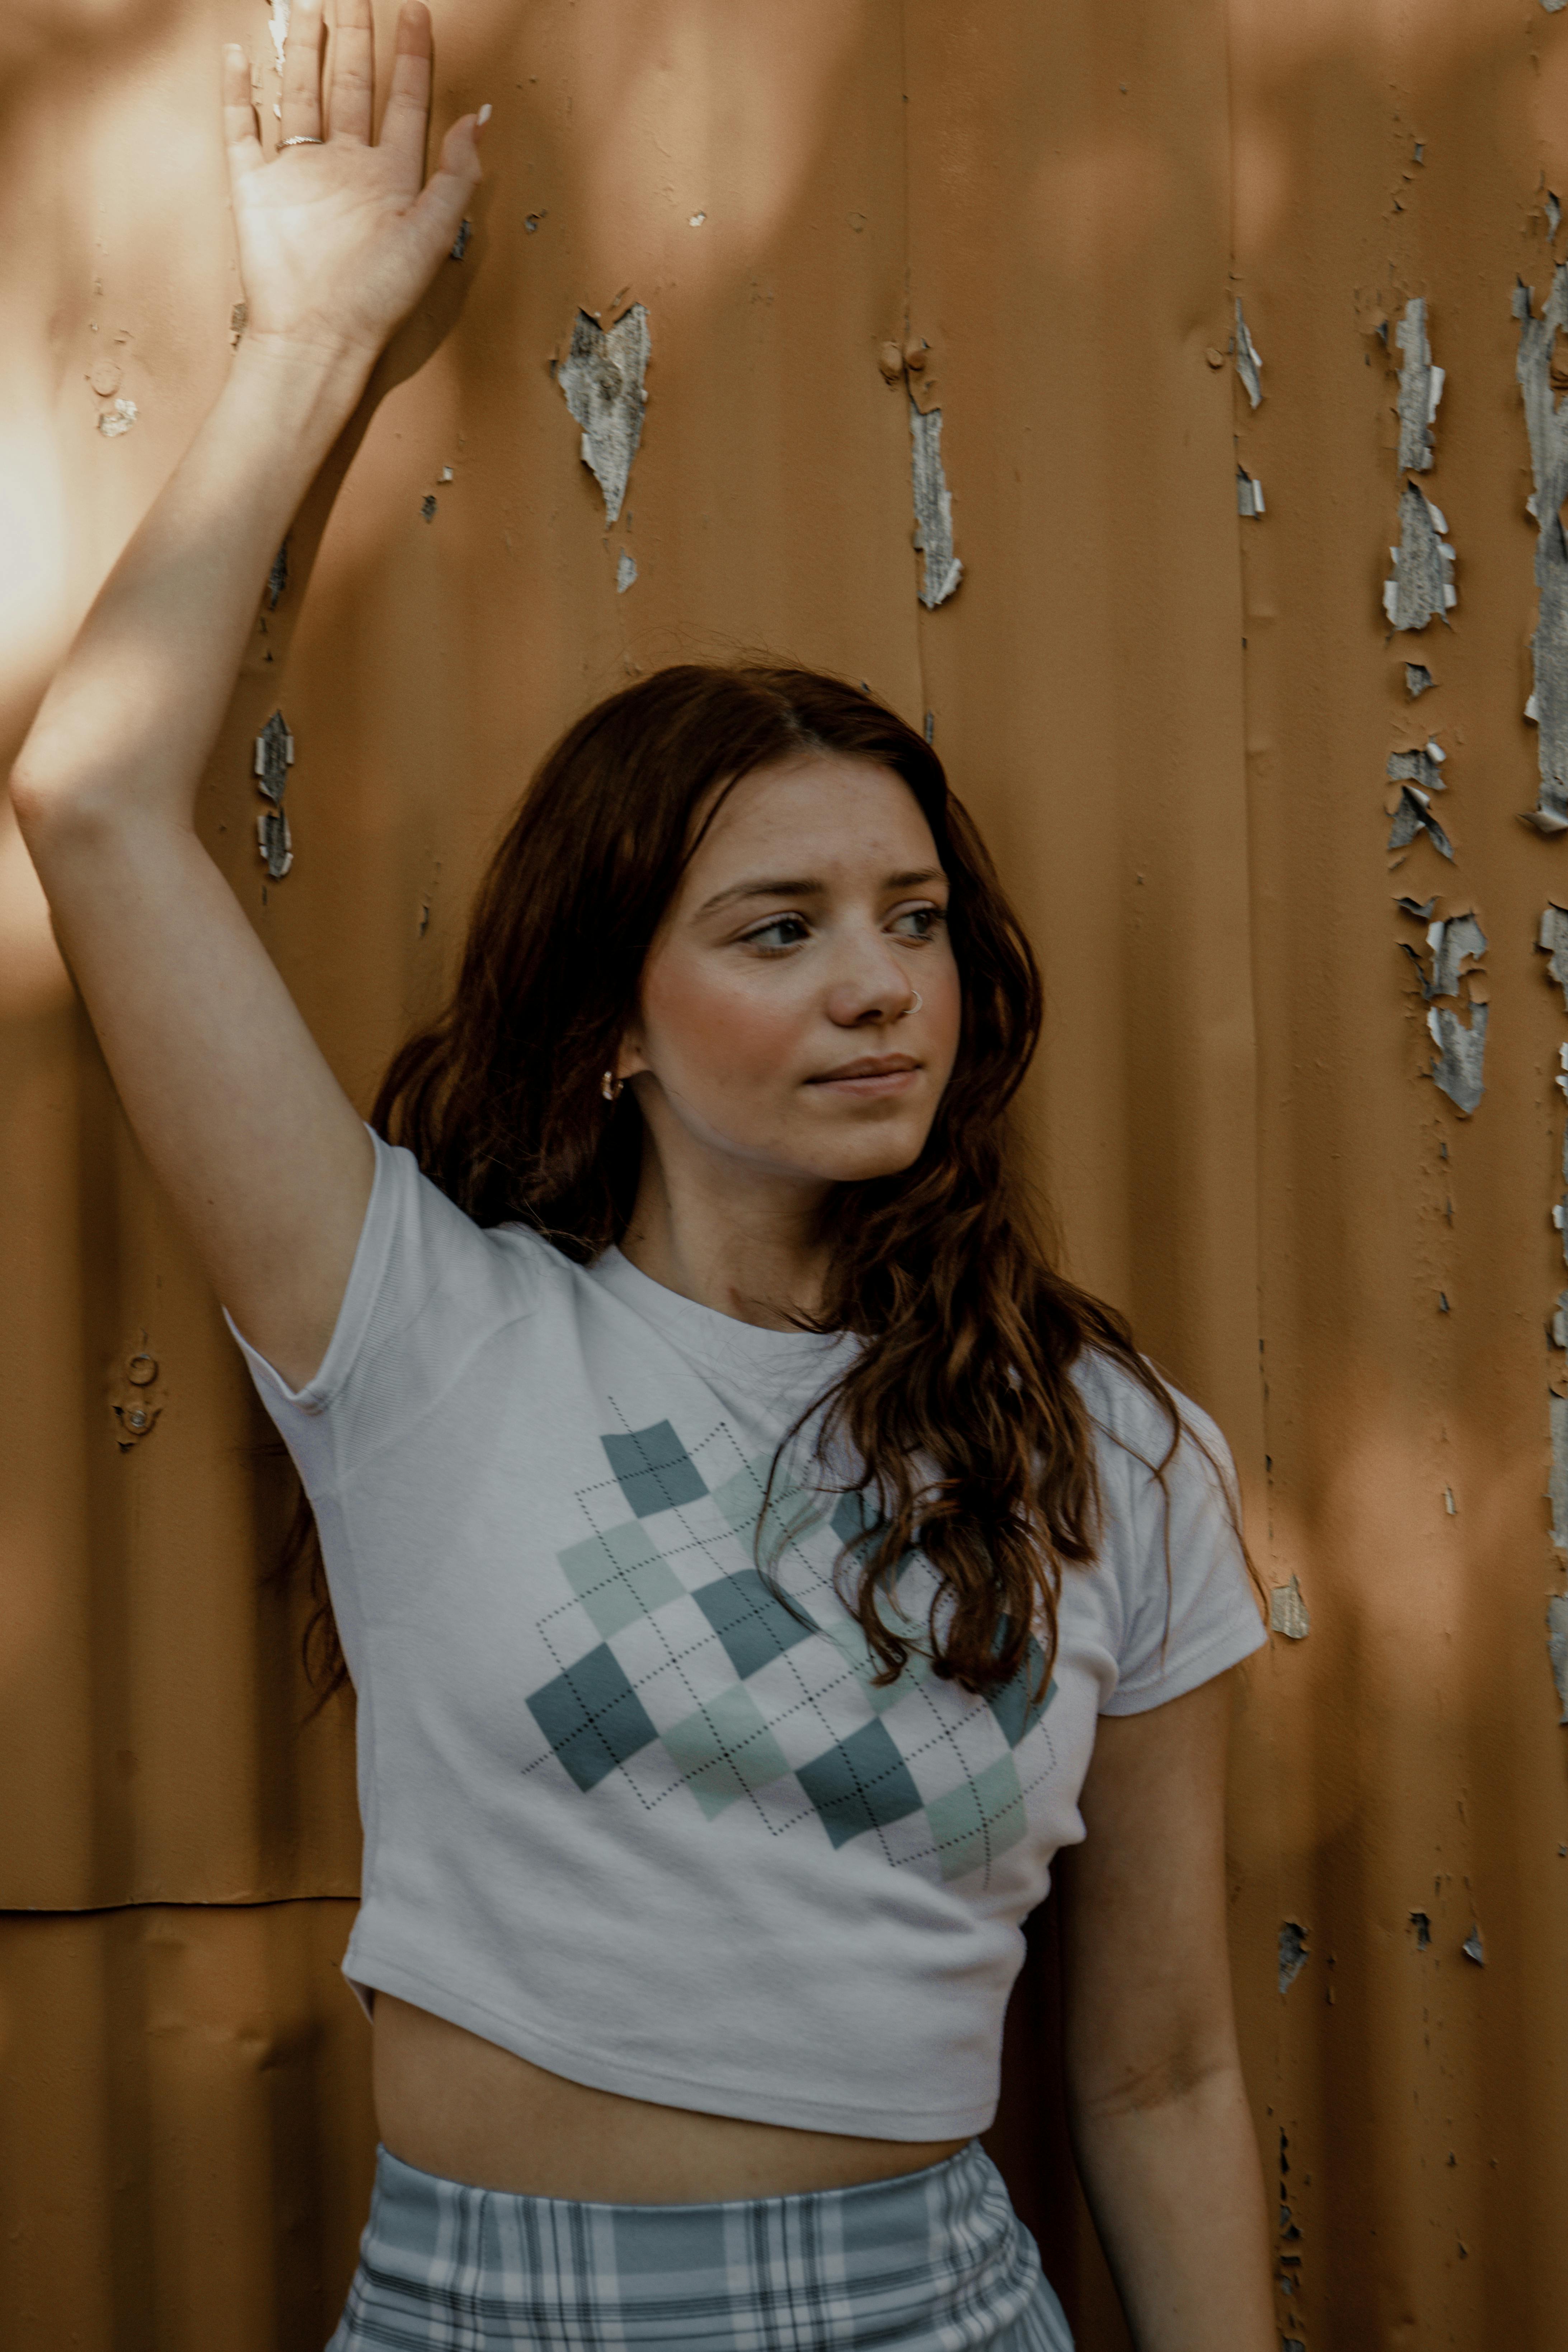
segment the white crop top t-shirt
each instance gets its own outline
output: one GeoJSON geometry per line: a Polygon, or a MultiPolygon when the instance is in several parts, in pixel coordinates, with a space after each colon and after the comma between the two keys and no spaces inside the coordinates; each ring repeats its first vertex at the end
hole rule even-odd
{"type": "MultiPolygon", "coordinates": [[[[1019,1922],[1044,1898],[1055,1851],[1084,1835],[1077,1803],[1100,1713],[1133,1714],[1188,1691],[1252,1652],[1265,1638],[1212,1470],[1187,1443],[1170,1467],[1169,1588],[1163,1496],[1144,1464],[1164,1451],[1163,1419],[1123,1374],[1089,1360],[1076,1374],[1096,1423],[1106,1520],[1100,1564],[1064,1573],[1058,1652],[1043,1706],[1026,1677],[986,1700],[938,1679],[918,1660],[887,1690],[832,1581],[843,1545],[863,1531],[855,1499],[775,1489],[784,1548],[770,1573],[796,1606],[785,1609],[757,1573],[752,1534],[774,1444],[854,1341],[750,1327],[669,1292],[615,1252],[584,1270],[524,1228],[480,1229],[379,1138],[374,1191],[339,1321],[318,1378],[297,1393],[247,1347],[260,1396],[295,1458],[316,1512],[337,1620],[358,1696],[358,1782],[364,1836],[363,1899],[343,1966],[356,1988],[385,1990],[576,2082],[677,2107],[868,2137],[925,2141],[977,2133],[994,2113],[1003,2011],[1024,1950],[1019,1922]]],[[[899,1589],[916,1622],[931,1572],[917,1554],[899,1589]]],[[[1213,1423],[1184,1408],[1223,1460],[1213,1423]]]]}

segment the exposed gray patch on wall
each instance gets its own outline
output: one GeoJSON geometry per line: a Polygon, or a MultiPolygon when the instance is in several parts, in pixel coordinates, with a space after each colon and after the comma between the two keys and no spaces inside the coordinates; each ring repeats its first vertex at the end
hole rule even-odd
{"type": "Polygon", "coordinates": [[[618,559],[616,572],[616,593],[625,593],[638,577],[636,562],[624,548],[618,559]]]}
{"type": "Polygon", "coordinates": [[[1568,1597],[1555,1596],[1549,1599],[1547,1610],[1547,1629],[1549,1657],[1561,1707],[1560,1724],[1568,1725],[1568,1597]]]}
{"type": "Polygon", "coordinates": [[[110,406],[100,412],[97,419],[97,428],[101,436],[109,438],[121,437],[132,428],[138,419],[139,410],[134,400],[123,396],[114,399],[110,406]]]}
{"type": "MultiPolygon", "coordinates": [[[[1484,1055],[1489,1013],[1486,979],[1479,968],[1489,943],[1474,911],[1461,908],[1449,917],[1430,921],[1426,929],[1430,969],[1424,968],[1418,951],[1403,940],[1397,943],[1416,967],[1422,996],[1427,1006],[1427,1028],[1437,1051],[1429,1071],[1434,1081],[1467,1115],[1475,1112],[1484,1093],[1484,1055]]],[[[1429,913],[1436,901],[1397,900],[1403,911],[1417,919],[1429,913]]]]}
{"type": "Polygon", "coordinates": [[[1410,1922],[1415,1932],[1415,1944],[1418,1950],[1429,1949],[1432,1941],[1429,1915],[1424,1911],[1417,1910],[1410,1913],[1410,1922]]]}
{"type": "Polygon", "coordinates": [[[1445,371],[1433,363],[1426,325],[1426,305],[1424,298],[1415,298],[1409,300],[1394,333],[1405,356],[1400,371],[1398,467],[1404,472],[1429,470],[1433,463],[1434,440],[1433,428],[1445,382],[1445,371]]]}
{"type": "Polygon", "coordinates": [[[1427,794],[1446,789],[1446,781],[1441,772],[1447,755],[1434,739],[1428,739],[1425,746],[1390,755],[1386,766],[1386,774],[1390,780],[1413,782],[1427,794]]]}
{"type": "Polygon", "coordinates": [[[645,306],[636,303],[606,331],[588,312],[578,310],[566,358],[556,362],[555,373],[572,415],[583,428],[581,456],[601,487],[607,528],[618,520],[633,460],[639,446],[647,396],[644,382],[650,352],[648,319],[645,306]]]}
{"type": "Polygon", "coordinates": [[[255,740],[254,773],[268,804],[258,814],[258,848],[271,880],[281,880],[289,870],[292,863],[291,835],[282,803],[289,768],[294,762],[294,741],[279,711],[274,711],[255,740]]]}
{"type": "Polygon", "coordinates": [[[1429,669],[1424,665],[1406,662],[1405,666],[1405,686],[1407,695],[1412,701],[1434,686],[1435,681],[1429,669]]]}
{"type": "Polygon", "coordinates": [[[1238,514],[1245,519],[1256,519],[1263,516],[1266,510],[1261,482],[1238,466],[1237,472],[1237,499],[1238,514]]]}
{"type": "Polygon", "coordinates": [[[916,528],[913,545],[923,556],[923,581],[918,592],[921,604],[932,610],[952,595],[961,581],[963,567],[952,549],[952,501],[941,457],[942,410],[938,406],[922,413],[911,396],[910,403],[912,489],[916,528]]]}
{"type": "Polygon", "coordinates": [[[1535,572],[1538,592],[1537,625],[1532,639],[1534,686],[1525,714],[1537,724],[1540,783],[1537,808],[1526,817],[1540,832],[1555,833],[1568,829],[1568,545],[1560,511],[1568,490],[1568,418],[1553,394],[1550,370],[1556,336],[1568,323],[1568,265],[1558,265],[1542,316],[1534,317],[1531,288],[1519,282],[1511,301],[1519,330],[1516,375],[1521,390],[1535,488],[1527,507],[1537,525],[1535,572]]]}
{"type": "Polygon", "coordinates": [[[1443,620],[1458,600],[1452,578],[1456,552],[1447,536],[1448,526],[1444,513],[1415,483],[1408,483],[1399,501],[1401,544],[1390,550],[1394,569],[1384,588],[1384,610],[1394,630],[1420,631],[1436,616],[1443,620]]]}
{"type": "Polygon", "coordinates": [[[266,590],[268,608],[274,611],[287,589],[289,578],[289,536],[286,535],[269,570],[266,590]]]}
{"type": "Polygon", "coordinates": [[[1288,1920],[1281,1924],[1279,1933],[1279,1990],[1281,1996],[1285,1994],[1310,1956],[1305,1939],[1305,1931],[1299,1922],[1288,1920]]]}
{"type": "Polygon", "coordinates": [[[1451,861],[1455,854],[1450,840],[1431,810],[1429,794],[1418,786],[1405,782],[1398,787],[1386,805],[1393,821],[1387,845],[1391,852],[1407,847],[1423,831],[1437,852],[1451,861]]]}
{"type": "Polygon", "coordinates": [[[1271,1588],[1269,1597],[1269,1622],[1271,1630],[1292,1641],[1306,1639],[1310,1628],[1310,1613],[1296,1574],[1292,1575],[1288,1584],[1271,1588]]]}
{"type": "Polygon", "coordinates": [[[1542,0],[1542,4],[1546,13],[1559,13],[1564,6],[1568,6],[1568,0],[1542,0]]]}
{"type": "Polygon", "coordinates": [[[1553,1393],[1549,1393],[1549,1409],[1552,1456],[1548,1492],[1552,1508],[1552,1541],[1556,1549],[1568,1551],[1568,1399],[1553,1393]]]}
{"type": "Polygon", "coordinates": [[[1479,1965],[1484,1965],[1486,1958],[1483,1937],[1478,1922],[1472,1922],[1471,1929],[1461,1948],[1465,1956],[1479,1965]]]}
{"type": "Polygon", "coordinates": [[[1474,914],[1467,910],[1444,920],[1434,921],[1428,928],[1427,941],[1432,959],[1430,995],[1435,998],[1458,996],[1461,980],[1478,966],[1487,951],[1488,940],[1474,914]]]}
{"type": "Polygon", "coordinates": [[[1262,362],[1246,324],[1241,299],[1237,297],[1235,303],[1236,324],[1234,343],[1236,369],[1247,391],[1251,407],[1255,409],[1260,404],[1263,395],[1260,376],[1262,362]]]}
{"type": "Polygon", "coordinates": [[[1565,1006],[1568,1010],[1568,909],[1550,901],[1542,917],[1536,943],[1538,950],[1549,956],[1548,974],[1563,990],[1565,1006]]]}
{"type": "Polygon", "coordinates": [[[1471,1005],[1468,1027],[1456,1009],[1433,1004],[1427,1011],[1427,1028],[1437,1049],[1429,1072],[1436,1085],[1467,1115],[1475,1113],[1484,1094],[1484,1052],[1489,1007],[1482,1003],[1471,1005]]]}
{"type": "Polygon", "coordinates": [[[463,260],[471,238],[473,225],[470,218],[464,217],[461,221],[453,245],[448,255],[453,261],[459,262],[463,260]]]}

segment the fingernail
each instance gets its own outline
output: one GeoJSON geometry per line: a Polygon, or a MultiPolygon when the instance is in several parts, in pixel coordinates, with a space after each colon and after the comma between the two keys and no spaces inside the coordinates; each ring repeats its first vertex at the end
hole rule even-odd
{"type": "Polygon", "coordinates": [[[482,128],[488,123],[491,117],[492,110],[489,104],[486,103],[479,110],[476,120],[478,128],[482,128]]]}

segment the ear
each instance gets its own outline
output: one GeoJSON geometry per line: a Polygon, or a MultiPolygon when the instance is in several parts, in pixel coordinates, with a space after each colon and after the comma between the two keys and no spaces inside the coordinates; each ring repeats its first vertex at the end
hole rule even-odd
{"type": "Polygon", "coordinates": [[[618,1087],[650,1068],[640,1023],[634,1019],[623,1033],[612,1062],[613,1075],[618,1087]]]}

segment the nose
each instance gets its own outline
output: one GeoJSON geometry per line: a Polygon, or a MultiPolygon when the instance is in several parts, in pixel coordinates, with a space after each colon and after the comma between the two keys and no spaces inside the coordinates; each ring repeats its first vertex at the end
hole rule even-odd
{"type": "Polygon", "coordinates": [[[835,1024],[847,1029],[891,1025],[917,1008],[921,1000],[907,965],[889,949],[879,933],[847,945],[842,964],[834,976],[826,1008],[835,1024]]]}

